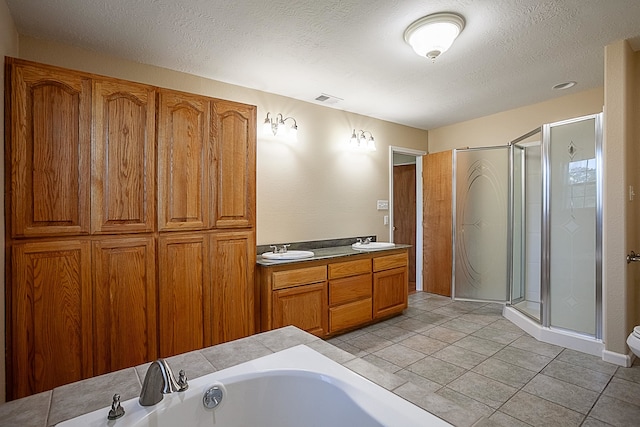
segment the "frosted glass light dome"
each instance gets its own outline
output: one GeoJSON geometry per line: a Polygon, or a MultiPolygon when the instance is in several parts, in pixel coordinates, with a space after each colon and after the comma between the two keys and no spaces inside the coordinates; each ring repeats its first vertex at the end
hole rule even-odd
{"type": "Polygon", "coordinates": [[[454,41],[464,28],[465,22],[462,16],[452,13],[437,13],[421,18],[414,22],[405,30],[404,37],[405,41],[410,45],[418,55],[429,58],[433,60],[450,48],[454,41]]]}

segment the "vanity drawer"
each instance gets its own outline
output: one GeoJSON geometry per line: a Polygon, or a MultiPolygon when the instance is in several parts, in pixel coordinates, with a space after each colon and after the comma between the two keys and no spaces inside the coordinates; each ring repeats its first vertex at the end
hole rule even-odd
{"type": "Polygon", "coordinates": [[[371,272],[371,259],[362,259],[360,260],[356,260],[343,262],[333,263],[328,265],[328,271],[329,279],[333,279],[369,273],[371,272]]]}
{"type": "Polygon", "coordinates": [[[407,252],[403,253],[373,258],[373,271],[375,272],[400,267],[404,267],[408,265],[408,257],[407,252]]]}
{"type": "Polygon", "coordinates": [[[327,280],[327,270],[326,266],[318,266],[314,267],[303,268],[274,272],[272,274],[272,288],[273,290],[291,287],[306,284],[322,282],[327,280]]]}
{"type": "Polygon", "coordinates": [[[370,273],[360,275],[332,280],[329,283],[329,305],[332,306],[349,302],[365,298],[370,298],[372,295],[372,274],[370,273]]]}
{"type": "Polygon", "coordinates": [[[329,309],[329,323],[330,333],[331,333],[359,325],[372,320],[372,298],[366,298],[368,299],[361,300],[335,307],[329,309]]]}

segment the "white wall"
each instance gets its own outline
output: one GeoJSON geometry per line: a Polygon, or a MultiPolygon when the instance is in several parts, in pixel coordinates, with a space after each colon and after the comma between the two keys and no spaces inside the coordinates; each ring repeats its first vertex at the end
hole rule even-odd
{"type": "MultiPolygon", "coordinates": [[[[18,35],[15,26],[8,9],[5,0],[0,0],[0,56],[15,56],[18,52],[18,35]]],[[[0,262],[0,279],[2,292],[0,292],[0,402],[6,401],[5,353],[5,301],[4,262],[0,262]]],[[[0,70],[0,113],[0,117],[4,118],[4,65],[0,70]]],[[[0,236],[4,242],[4,207],[0,213],[0,236]]],[[[4,189],[4,161],[0,166],[2,173],[0,173],[0,184],[4,189]]],[[[0,126],[0,141],[4,141],[4,126],[0,126]]],[[[0,156],[4,159],[4,144],[0,144],[0,156]]],[[[0,250],[0,257],[4,261],[4,252],[5,248],[3,244],[0,250]]],[[[4,203],[4,197],[1,202],[4,203]]]]}
{"type": "Polygon", "coordinates": [[[132,62],[51,42],[20,36],[20,58],[156,85],[159,86],[257,105],[258,138],[257,161],[257,244],[282,243],[364,235],[375,235],[387,240],[389,233],[388,226],[383,225],[384,212],[376,210],[376,200],[389,198],[388,145],[427,150],[427,131],[391,123],[314,104],[165,69],[132,62]],[[267,112],[295,117],[298,125],[298,143],[294,145],[262,135],[261,126],[267,112]],[[353,128],[368,130],[374,135],[378,151],[371,153],[356,153],[343,149],[343,143],[349,140],[353,128]]]}
{"type": "Polygon", "coordinates": [[[640,275],[640,265],[626,263],[625,258],[630,249],[638,252],[640,246],[640,238],[637,225],[640,208],[637,195],[633,201],[628,198],[628,189],[630,185],[634,186],[638,195],[640,187],[638,143],[638,105],[640,98],[636,88],[640,79],[640,71],[636,65],[640,60],[640,53],[634,53],[626,41],[618,41],[605,48],[605,100],[604,141],[603,153],[604,161],[604,203],[603,217],[604,225],[603,248],[604,311],[605,323],[604,336],[607,351],[618,354],[627,354],[626,338],[640,320],[637,297],[640,275]]]}

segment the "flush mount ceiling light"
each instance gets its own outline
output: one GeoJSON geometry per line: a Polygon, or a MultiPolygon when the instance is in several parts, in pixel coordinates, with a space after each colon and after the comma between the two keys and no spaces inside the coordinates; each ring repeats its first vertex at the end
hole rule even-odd
{"type": "Polygon", "coordinates": [[[574,81],[568,81],[566,82],[557,84],[552,87],[552,89],[557,90],[561,90],[568,89],[576,85],[577,83],[574,81]]]}
{"type": "Polygon", "coordinates": [[[450,48],[453,42],[462,31],[465,25],[465,21],[463,17],[455,13],[443,12],[429,15],[419,19],[411,24],[404,32],[404,39],[414,50],[418,55],[427,57],[435,61],[436,58],[450,48]]]}

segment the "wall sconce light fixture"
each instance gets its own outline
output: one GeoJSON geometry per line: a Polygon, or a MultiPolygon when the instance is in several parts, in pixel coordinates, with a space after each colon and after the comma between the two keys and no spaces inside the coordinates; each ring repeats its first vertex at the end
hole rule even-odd
{"type": "Polygon", "coordinates": [[[454,13],[443,12],[430,15],[421,18],[414,22],[405,30],[404,37],[405,41],[410,44],[416,53],[421,56],[425,56],[433,61],[441,54],[448,50],[454,41],[464,28],[465,22],[463,17],[454,13]]]}
{"type": "Polygon", "coordinates": [[[270,112],[268,112],[263,124],[263,133],[266,135],[273,134],[273,136],[285,138],[293,141],[297,141],[297,121],[292,117],[284,118],[280,112],[274,118],[270,118],[270,112]],[[288,120],[293,120],[293,125],[289,126],[284,123],[288,120]]]}
{"type": "Polygon", "coordinates": [[[361,130],[357,131],[354,129],[351,136],[349,143],[349,147],[363,150],[372,151],[376,151],[375,141],[373,135],[368,131],[361,130]],[[370,135],[368,138],[366,134],[370,135]]]}

